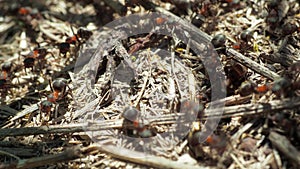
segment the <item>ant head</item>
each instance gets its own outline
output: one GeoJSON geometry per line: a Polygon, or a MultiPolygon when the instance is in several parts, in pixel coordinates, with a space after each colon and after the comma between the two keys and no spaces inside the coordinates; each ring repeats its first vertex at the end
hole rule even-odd
{"type": "Polygon", "coordinates": [[[247,30],[242,31],[240,35],[240,37],[243,41],[247,42],[251,40],[253,37],[253,32],[249,30],[245,29],[247,30]]]}
{"type": "Polygon", "coordinates": [[[56,91],[61,92],[65,91],[65,89],[67,85],[67,80],[63,78],[59,78],[55,79],[52,83],[52,86],[55,92],[56,91]]]}
{"type": "Polygon", "coordinates": [[[23,62],[25,67],[26,68],[30,68],[34,67],[35,58],[29,57],[27,58],[25,58],[23,62]]]}
{"type": "Polygon", "coordinates": [[[52,103],[50,101],[46,100],[45,100],[41,102],[40,107],[40,108],[42,112],[46,112],[46,113],[50,112],[52,107],[52,103]]]}
{"type": "Polygon", "coordinates": [[[7,77],[7,73],[3,71],[4,72],[0,72],[0,88],[4,87],[7,81],[6,79],[7,77]]]}
{"type": "Polygon", "coordinates": [[[5,79],[7,79],[7,75],[6,72],[0,72],[0,87],[2,87],[6,84],[7,80],[5,79]]]}
{"type": "Polygon", "coordinates": [[[278,79],[276,79],[273,84],[271,89],[273,92],[277,92],[282,90],[286,90],[291,84],[290,79],[288,79],[284,77],[278,79]]]}
{"type": "Polygon", "coordinates": [[[89,39],[92,35],[93,33],[89,30],[85,28],[80,27],[77,32],[77,35],[81,38],[85,39],[89,39]]]}
{"type": "Polygon", "coordinates": [[[46,56],[47,54],[47,49],[38,47],[36,48],[34,48],[33,53],[34,51],[34,55],[40,57],[38,58],[42,58],[46,56]]]}
{"type": "Polygon", "coordinates": [[[70,44],[65,42],[64,43],[60,43],[59,46],[60,53],[65,54],[70,50],[70,44]]]}
{"type": "Polygon", "coordinates": [[[136,108],[132,107],[127,107],[124,111],[122,115],[125,119],[133,122],[136,121],[136,120],[138,117],[140,113],[139,112],[136,108]]]}
{"type": "Polygon", "coordinates": [[[1,65],[2,71],[9,72],[10,72],[12,67],[12,63],[10,62],[6,62],[2,63],[2,67],[1,65]]]}
{"type": "Polygon", "coordinates": [[[224,47],[226,42],[226,36],[222,34],[219,34],[215,35],[211,41],[211,42],[214,46],[216,48],[224,47]]]}
{"type": "Polygon", "coordinates": [[[238,90],[238,92],[242,97],[245,96],[252,94],[254,92],[257,85],[249,81],[245,81],[244,83],[243,81],[238,90]]]}

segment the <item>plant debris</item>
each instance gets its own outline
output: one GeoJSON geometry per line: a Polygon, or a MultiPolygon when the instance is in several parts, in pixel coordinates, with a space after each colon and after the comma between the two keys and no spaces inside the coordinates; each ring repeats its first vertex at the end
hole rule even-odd
{"type": "Polygon", "coordinates": [[[33,1],[1,0],[0,6],[0,168],[251,168],[299,168],[300,164],[300,38],[300,12],[299,1],[291,0],[250,1],[240,0],[197,1],[191,0],[95,0],[81,1],[65,0],[33,1]]]}

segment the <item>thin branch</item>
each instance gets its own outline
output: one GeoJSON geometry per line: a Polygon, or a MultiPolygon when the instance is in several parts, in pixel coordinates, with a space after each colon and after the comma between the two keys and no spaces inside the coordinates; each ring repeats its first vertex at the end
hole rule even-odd
{"type": "Polygon", "coordinates": [[[57,163],[62,162],[73,160],[81,157],[82,156],[82,152],[79,147],[74,147],[64,151],[64,152],[53,155],[49,155],[41,157],[37,157],[28,159],[20,160],[16,163],[13,163],[5,165],[0,165],[0,169],[3,168],[16,168],[21,169],[32,168],[41,166],[49,164],[53,164],[57,163]]]}
{"type": "Polygon", "coordinates": [[[273,131],[271,131],[269,135],[269,138],[273,145],[281,152],[287,157],[293,161],[299,166],[300,166],[300,153],[291,143],[286,137],[279,134],[273,131]]]}
{"type": "MultiPolygon", "coordinates": [[[[113,120],[107,120],[99,122],[100,121],[93,122],[79,123],[75,124],[57,125],[42,126],[36,127],[11,128],[8,128],[0,129],[0,137],[15,136],[35,135],[42,134],[59,134],[57,133],[65,134],[77,132],[94,131],[104,130],[111,129],[120,129],[125,126],[123,124],[123,119],[117,119],[113,120]]],[[[150,123],[154,125],[167,124],[174,124],[176,119],[176,117],[171,115],[167,115],[163,116],[160,116],[157,120],[157,117],[148,119],[150,123]]],[[[128,127],[133,127],[133,123],[132,126],[128,124],[128,127]]]]}
{"type": "Polygon", "coordinates": [[[39,106],[37,106],[41,103],[39,102],[36,104],[34,104],[27,108],[19,112],[11,119],[8,121],[12,122],[22,117],[26,116],[26,115],[35,111],[39,109],[39,106]]]}
{"type": "Polygon", "coordinates": [[[245,56],[233,49],[228,49],[227,52],[232,58],[250,69],[251,69],[256,72],[270,79],[274,80],[280,78],[280,75],[263,66],[256,62],[245,56]]]}
{"type": "Polygon", "coordinates": [[[5,151],[0,150],[0,154],[3,155],[12,157],[18,160],[19,160],[21,159],[17,156],[15,156],[15,155],[5,151]]]}
{"type": "MultiPolygon", "coordinates": [[[[176,161],[174,161],[161,157],[150,155],[146,155],[146,154],[130,150],[123,148],[110,145],[102,146],[98,146],[94,145],[98,148],[98,150],[113,157],[118,159],[148,166],[156,168],[161,168],[166,169],[164,168],[181,169],[186,168],[201,169],[208,168],[208,167],[198,166],[188,164],[180,163],[176,161]],[[141,158],[141,157],[145,157],[146,158],[141,158]]],[[[209,168],[213,168],[211,167],[209,167],[209,168]]]]}
{"type": "MultiPolygon", "coordinates": [[[[249,116],[256,115],[260,115],[285,109],[294,109],[300,107],[300,97],[296,98],[292,98],[281,100],[275,100],[268,103],[263,103],[249,104],[230,106],[222,108],[215,108],[217,109],[209,108],[204,110],[204,114],[203,119],[214,118],[244,117],[249,116]],[[219,115],[221,111],[223,114],[219,115]]],[[[69,133],[90,131],[94,131],[112,129],[121,129],[123,124],[123,119],[115,119],[113,120],[106,120],[99,122],[91,122],[74,124],[62,125],[55,125],[35,127],[19,128],[10,128],[0,129],[0,137],[13,136],[35,135],[40,134],[63,133],[69,133]]],[[[178,117],[185,114],[183,113],[179,113],[175,115],[173,114],[156,117],[151,117],[147,119],[151,125],[156,125],[173,124],[178,123],[178,117]]]]}
{"type": "Polygon", "coordinates": [[[271,101],[268,103],[255,103],[239,105],[231,106],[226,107],[222,108],[213,109],[213,108],[205,110],[204,115],[205,118],[220,118],[220,112],[224,112],[221,116],[222,118],[235,117],[241,116],[243,117],[253,115],[257,115],[265,113],[273,112],[285,109],[292,109],[299,108],[300,104],[300,97],[296,97],[298,98],[291,98],[280,100],[275,100],[271,101]]]}

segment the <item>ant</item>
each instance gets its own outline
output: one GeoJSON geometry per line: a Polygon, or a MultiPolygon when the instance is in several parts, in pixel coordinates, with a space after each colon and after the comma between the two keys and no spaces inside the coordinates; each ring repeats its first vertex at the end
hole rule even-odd
{"type": "Polygon", "coordinates": [[[66,89],[68,85],[67,84],[67,80],[63,78],[58,78],[54,80],[50,86],[52,91],[52,92],[49,96],[48,94],[47,100],[53,103],[57,101],[58,99],[63,98],[66,94],[66,89]]]}
{"type": "Polygon", "coordinates": [[[52,102],[51,102],[47,100],[43,100],[40,104],[40,111],[45,113],[48,114],[51,112],[51,109],[53,105],[52,102]]]}
{"type": "Polygon", "coordinates": [[[225,44],[227,40],[226,36],[223,34],[219,34],[215,35],[212,39],[211,42],[215,48],[219,50],[219,49],[223,49],[225,48],[225,44]]]}
{"type": "Polygon", "coordinates": [[[142,120],[140,118],[140,112],[136,109],[132,107],[130,107],[125,109],[122,115],[124,117],[123,128],[124,133],[129,136],[136,137],[146,138],[151,137],[156,135],[156,133],[155,129],[151,128],[149,125],[143,124],[142,120]]]}
{"type": "Polygon", "coordinates": [[[1,67],[0,80],[0,88],[5,88],[7,85],[7,80],[8,76],[11,71],[12,67],[12,63],[10,62],[4,62],[1,67]]]}
{"type": "Polygon", "coordinates": [[[85,40],[89,39],[92,35],[93,33],[89,30],[88,30],[85,28],[80,27],[77,31],[77,34],[75,34],[72,27],[71,28],[71,29],[74,35],[70,37],[69,37],[64,41],[66,42],[61,43],[58,45],[60,53],[63,53],[61,54],[66,55],[67,52],[70,51],[70,46],[71,44],[74,45],[78,42],[80,44],[82,43],[81,40],[85,40]]]}
{"type": "Polygon", "coordinates": [[[33,26],[35,26],[34,22],[31,21],[35,20],[39,20],[42,19],[42,16],[38,9],[29,7],[20,7],[17,12],[18,12],[19,17],[21,20],[22,21],[27,24],[33,26]]]}
{"type": "Polygon", "coordinates": [[[21,7],[20,9],[19,7],[18,14],[20,15],[24,15],[22,16],[30,14],[32,9],[28,7],[21,7]]]}
{"type": "Polygon", "coordinates": [[[151,37],[153,34],[154,33],[150,33],[145,37],[141,37],[136,39],[136,43],[130,46],[130,48],[128,52],[128,54],[132,55],[132,54],[136,52],[140,49],[144,47],[145,47],[146,44],[150,42],[151,38],[151,37]]]}
{"type": "Polygon", "coordinates": [[[51,54],[52,58],[53,57],[55,56],[50,52],[48,52],[46,48],[37,47],[32,50],[34,51],[30,51],[27,55],[22,55],[26,58],[23,61],[23,63],[26,71],[26,68],[32,68],[32,70],[35,64],[36,59],[37,60],[39,61],[39,65],[41,69],[42,68],[41,61],[45,61],[45,58],[47,54],[51,54]]]}
{"type": "Polygon", "coordinates": [[[242,96],[246,96],[251,94],[254,93],[260,94],[265,93],[269,91],[272,91],[275,95],[279,96],[279,95],[283,96],[288,95],[294,93],[289,91],[297,90],[293,81],[287,77],[282,77],[280,78],[275,80],[274,82],[261,85],[258,85],[252,82],[243,82],[239,89],[238,88],[238,93],[242,96]]]}
{"type": "Polygon", "coordinates": [[[210,150],[215,150],[220,156],[226,150],[227,144],[229,144],[227,135],[224,132],[220,132],[219,134],[213,134],[215,133],[210,134],[205,132],[206,131],[201,131],[201,126],[200,122],[194,122],[192,126],[192,128],[188,135],[187,140],[188,138],[188,147],[189,145],[191,155],[196,158],[201,158],[205,155],[208,155],[204,150],[203,148],[205,145],[210,147],[210,150]]]}
{"type": "Polygon", "coordinates": [[[6,97],[5,97],[7,93],[5,92],[12,92],[8,89],[12,87],[17,87],[17,86],[11,83],[10,79],[12,78],[11,75],[13,64],[12,62],[4,62],[4,64],[3,62],[1,66],[0,77],[0,92],[1,90],[0,96],[1,94],[0,100],[3,101],[4,101],[6,97]]]}
{"type": "Polygon", "coordinates": [[[250,50],[252,49],[250,48],[253,48],[252,44],[254,43],[253,34],[254,33],[250,30],[246,29],[247,30],[242,31],[239,36],[239,37],[236,38],[237,42],[232,45],[232,48],[236,49],[234,50],[239,50],[243,52],[250,50]]]}
{"type": "Polygon", "coordinates": [[[66,43],[72,44],[76,44],[77,40],[80,44],[81,43],[80,39],[85,40],[89,39],[92,35],[92,32],[89,30],[85,28],[81,27],[77,30],[77,34],[74,34],[73,28],[72,31],[74,35],[70,37],[69,36],[66,40],[66,43]]]}
{"type": "MultiPolygon", "coordinates": [[[[66,89],[68,85],[67,84],[67,80],[63,78],[57,78],[52,82],[50,86],[52,93],[48,95],[47,96],[47,100],[43,100],[40,104],[39,106],[40,108],[40,112],[42,113],[46,113],[47,116],[50,116],[50,113],[54,103],[55,104],[56,104],[58,100],[64,98],[62,97],[66,96],[66,89]]],[[[57,107],[54,109],[56,109],[55,113],[55,117],[57,117],[57,107]]]]}
{"type": "Polygon", "coordinates": [[[41,123],[42,125],[46,124],[47,126],[49,119],[50,121],[50,114],[53,104],[53,103],[47,100],[43,100],[43,102],[42,100],[39,106],[40,111],[40,115],[41,123]],[[45,116],[43,116],[43,113],[45,113],[45,116]]]}

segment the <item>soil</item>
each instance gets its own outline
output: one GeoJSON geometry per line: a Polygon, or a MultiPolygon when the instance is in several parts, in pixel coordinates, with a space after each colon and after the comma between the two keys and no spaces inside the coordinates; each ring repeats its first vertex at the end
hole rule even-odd
{"type": "Polygon", "coordinates": [[[0,0],[0,126],[0,168],[300,168],[300,162],[300,2],[295,0],[198,0],[88,0],[84,1],[66,0],[29,1],[9,0],[0,0]]]}

